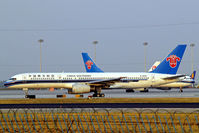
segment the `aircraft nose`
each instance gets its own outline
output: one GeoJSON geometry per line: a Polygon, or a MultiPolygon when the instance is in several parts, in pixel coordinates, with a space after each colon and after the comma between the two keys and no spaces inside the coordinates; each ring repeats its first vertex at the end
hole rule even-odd
{"type": "Polygon", "coordinates": [[[3,83],[5,87],[9,86],[9,84],[13,81],[6,80],[8,81],[6,81],[3,83]]]}

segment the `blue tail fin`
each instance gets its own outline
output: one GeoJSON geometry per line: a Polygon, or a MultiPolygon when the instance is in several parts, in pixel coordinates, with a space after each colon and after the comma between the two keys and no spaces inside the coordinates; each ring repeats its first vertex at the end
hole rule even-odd
{"type": "Polygon", "coordinates": [[[104,72],[99,68],[98,68],[96,64],[95,65],[95,61],[94,63],[93,61],[88,55],[88,53],[82,53],[82,55],[84,62],[85,67],[87,72],[104,72]]]}
{"type": "Polygon", "coordinates": [[[191,79],[195,80],[193,79],[195,79],[196,71],[192,71],[194,72],[190,75],[191,79]]]}
{"type": "Polygon", "coordinates": [[[184,53],[187,45],[178,45],[164,60],[159,64],[161,65],[158,65],[156,69],[155,69],[150,73],[155,73],[170,74],[176,74],[182,59],[184,53]]]}

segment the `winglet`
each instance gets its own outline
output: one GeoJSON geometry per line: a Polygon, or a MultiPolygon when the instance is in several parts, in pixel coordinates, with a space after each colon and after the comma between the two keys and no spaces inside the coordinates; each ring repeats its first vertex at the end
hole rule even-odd
{"type": "Polygon", "coordinates": [[[83,57],[85,67],[87,72],[104,72],[98,67],[97,66],[93,60],[88,56],[88,53],[82,53],[82,59],[83,57]]]}
{"type": "Polygon", "coordinates": [[[184,53],[187,45],[183,44],[185,45],[179,45],[164,59],[157,67],[157,68],[152,71],[151,72],[151,73],[155,73],[170,74],[176,74],[182,59],[184,53]]]}

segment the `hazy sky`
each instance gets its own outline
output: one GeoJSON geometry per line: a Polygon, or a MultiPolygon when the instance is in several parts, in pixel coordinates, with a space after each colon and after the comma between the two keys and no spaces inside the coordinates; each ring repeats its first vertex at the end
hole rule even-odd
{"type": "MultiPolygon", "coordinates": [[[[143,43],[148,41],[147,52],[147,70],[157,60],[161,60],[178,44],[186,44],[195,43],[194,52],[194,57],[195,63],[194,68],[198,71],[199,61],[198,57],[199,45],[199,0],[121,0],[16,0],[0,0],[0,80],[5,80],[16,74],[27,72],[39,72],[40,57],[38,40],[41,38],[45,40],[42,47],[43,57],[43,72],[85,72],[81,55],[81,52],[87,52],[94,58],[94,47],[92,42],[96,40],[100,42],[97,45],[97,63],[104,71],[111,72],[139,72],[144,71],[144,48],[143,43]]],[[[190,46],[188,46],[178,73],[187,74],[191,74],[191,53],[190,46]]]]}

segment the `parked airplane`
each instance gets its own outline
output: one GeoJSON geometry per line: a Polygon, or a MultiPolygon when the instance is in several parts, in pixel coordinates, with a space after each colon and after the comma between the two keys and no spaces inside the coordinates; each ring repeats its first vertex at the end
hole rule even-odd
{"type": "Polygon", "coordinates": [[[149,70],[148,72],[150,72],[154,70],[156,67],[157,69],[157,67],[161,62],[160,61],[156,61],[149,70]]]}
{"type": "MultiPolygon", "coordinates": [[[[196,71],[192,71],[194,72],[189,76],[185,75],[187,76],[181,77],[182,80],[177,82],[170,83],[158,86],[155,87],[155,88],[163,90],[170,90],[172,88],[180,88],[180,92],[183,92],[183,89],[181,88],[185,88],[189,87],[194,86],[195,80],[196,71]]],[[[160,61],[156,61],[153,65],[149,70],[149,72],[150,72],[156,68],[160,63],[160,61]]]]}
{"type": "Polygon", "coordinates": [[[82,53],[82,58],[83,56],[84,65],[87,73],[88,72],[103,72],[95,63],[88,55],[87,53],[82,53]]]}
{"type": "MultiPolygon", "coordinates": [[[[67,88],[69,93],[76,94],[94,92],[93,97],[104,97],[104,94],[100,93],[102,89],[121,88],[147,88],[155,86],[169,83],[178,81],[185,75],[179,75],[181,74],[176,75],[176,72],[181,62],[184,52],[186,48],[186,45],[178,45],[160,64],[155,70],[159,70],[150,72],[152,73],[140,72],[129,72],[123,73],[125,72],[105,73],[101,72],[101,73],[63,73],[29,73],[19,74],[12,77],[6,81],[4,85],[9,88],[23,88],[27,92],[29,88],[67,88]]],[[[93,65],[87,64],[87,69],[91,69],[93,65]]]]}
{"type": "Polygon", "coordinates": [[[158,86],[155,86],[155,88],[165,90],[170,90],[172,88],[180,88],[180,92],[183,92],[183,88],[185,88],[193,86],[195,82],[195,75],[196,71],[194,71],[190,76],[186,76],[179,78],[182,80],[180,81],[175,82],[162,85],[158,86]]]}
{"type": "MultiPolygon", "coordinates": [[[[155,86],[153,87],[159,89],[164,90],[170,90],[172,88],[180,88],[180,92],[183,92],[182,88],[188,87],[193,85],[195,82],[195,75],[196,71],[194,71],[191,76],[186,76],[179,78],[182,80],[180,81],[175,82],[162,85],[155,86]]],[[[89,56],[88,53],[82,53],[82,57],[84,61],[85,67],[87,72],[104,72],[98,67],[97,66],[89,56]],[[87,68],[87,66],[88,62],[94,66],[90,69],[87,68]]],[[[160,61],[156,61],[153,65],[149,70],[148,72],[151,72],[157,68],[157,66],[162,62],[160,61]]],[[[141,88],[137,89],[140,90],[142,92],[148,92],[148,89],[146,88],[139,89],[141,88]]],[[[130,92],[134,92],[134,89],[128,89],[125,91],[130,92]]]]}

